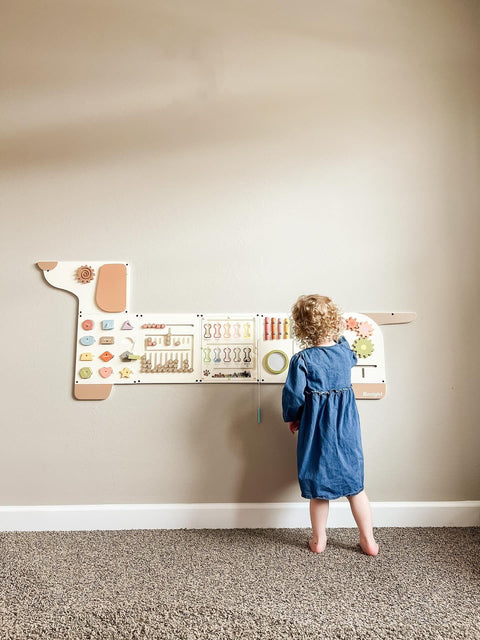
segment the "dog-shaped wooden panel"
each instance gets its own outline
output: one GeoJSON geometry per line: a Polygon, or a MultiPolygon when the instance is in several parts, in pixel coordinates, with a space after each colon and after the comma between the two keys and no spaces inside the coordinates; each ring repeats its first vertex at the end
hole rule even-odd
{"type": "MultiPolygon", "coordinates": [[[[129,305],[131,266],[128,262],[37,262],[48,283],[54,287],[71,292],[78,298],[78,307],[74,396],[82,400],[107,399],[114,384],[177,383],[285,383],[290,357],[299,349],[292,336],[289,313],[207,313],[177,314],[132,312],[129,305]]],[[[344,313],[347,326],[345,336],[358,356],[358,363],[351,375],[356,397],[360,399],[378,399],[385,396],[386,388],[383,337],[379,325],[411,322],[416,313],[344,313]]]]}

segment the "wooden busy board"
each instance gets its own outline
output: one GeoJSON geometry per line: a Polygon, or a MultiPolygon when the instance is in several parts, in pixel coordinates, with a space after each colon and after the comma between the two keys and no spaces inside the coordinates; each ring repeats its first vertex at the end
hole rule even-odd
{"type": "MultiPolygon", "coordinates": [[[[74,394],[77,399],[106,399],[114,384],[189,383],[244,384],[284,384],[290,359],[299,348],[292,334],[291,320],[288,313],[202,313],[180,314],[132,312],[129,307],[131,265],[126,262],[39,262],[39,266],[50,285],[73,293],[79,300],[75,361],[74,394]]],[[[414,313],[366,314],[351,312],[344,314],[347,326],[345,336],[359,359],[351,374],[356,397],[360,399],[378,399],[384,397],[386,388],[383,336],[378,324],[410,322],[415,317],[414,313]]]]}

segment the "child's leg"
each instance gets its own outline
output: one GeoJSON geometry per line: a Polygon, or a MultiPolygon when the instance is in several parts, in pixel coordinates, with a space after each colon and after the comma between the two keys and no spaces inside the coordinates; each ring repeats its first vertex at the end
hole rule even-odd
{"type": "Polygon", "coordinates": [[[316,553],[322,553],[325,549],[327,540],[326,533],[326,527],[329,510],[329,501],[321,499],[310,499],[310,513],[312,528],[312,537],[309,543],[311,550],[316,553]]]}
{"type": "Polygon", "coordinates": [[[372,517],[370,505],[366,492],[364,490],[354,496],[347,496],[355,520],[359,529],[360,537],[360,545],[363,551],[368,555],[377,556],[379,547],[374,538],[372,523],[372,517]]]}

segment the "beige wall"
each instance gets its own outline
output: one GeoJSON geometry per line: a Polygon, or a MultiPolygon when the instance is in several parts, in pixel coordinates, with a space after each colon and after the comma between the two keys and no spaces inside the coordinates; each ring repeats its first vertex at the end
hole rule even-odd
{"type": "Polygon", "coordinates": [[[477,251],[479,227],[479,3],[474,0],[252,1],[73,0],[4,1],[1,38],[5,61],[2,103],[2,309],[1,320],[2,432],[0,452],[0,504],[136,503],[297,501],[295,441],[281,421],[279,385],[263,390],[263,424],[256,425],[256,387],[169,386],[115,387],[109,401],[83,404],[71,398],[76,299],[46,285],[34,264],[38,260],[128,260],[133,266],[133,309],[164,312],[288,310],[298,294],[316,291],[332,295],[345,310],[417,310],[415,324],[384,328],[389,397],[381,401],[360,402],[368,490],[373,500],[455,500],[480,498],[478,455],[479,450],[478,325],[480,318],[477,251]]]}

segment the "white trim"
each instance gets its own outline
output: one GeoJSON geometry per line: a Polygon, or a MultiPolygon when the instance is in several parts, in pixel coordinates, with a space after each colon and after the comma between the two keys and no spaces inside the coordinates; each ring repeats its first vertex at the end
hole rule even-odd
{"type": "MultiPolygon", "coordinates": [[[[55,505],[49,506],[0,506],[0,531],[55,531],[86,530],[233,528],[301,528],[310,526],[307,501],[296,503],[254,503],[168,504],[55,505]]],[[[375,527],[439,527],[480,526],[480,501],[448,501],[442,502],[372,502],[373,521],[375,527]]],[[[332,528],[355,527],[347,501],[331,502],[328,526],[332,528]]]]}

